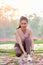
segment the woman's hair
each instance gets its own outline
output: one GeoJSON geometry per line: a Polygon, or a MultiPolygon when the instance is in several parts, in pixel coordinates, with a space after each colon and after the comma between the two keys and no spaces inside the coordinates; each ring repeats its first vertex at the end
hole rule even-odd
{"type": "MultiPolygon", "coordinates": [[[[21,17],[19,22],[22,22],[20,21],[25,20],[28,24],[28,19],[26,17],[22,16],[21,17]]],[[[19,27],[17,29],[21,28],[20,24],[19,27]]]]}

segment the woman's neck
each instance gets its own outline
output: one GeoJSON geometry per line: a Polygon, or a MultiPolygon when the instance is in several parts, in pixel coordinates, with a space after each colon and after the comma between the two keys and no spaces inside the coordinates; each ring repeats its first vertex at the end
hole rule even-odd
{"type": "Polygon", "coordinates": [[[21,29],[24,34],[26,33],[26,29],[21,29]]]}

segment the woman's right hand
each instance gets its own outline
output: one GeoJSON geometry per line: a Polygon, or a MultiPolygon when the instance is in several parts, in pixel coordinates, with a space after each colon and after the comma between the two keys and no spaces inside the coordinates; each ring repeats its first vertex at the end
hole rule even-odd
{"type": "Polygon", "coordinates": [[[24,52],[24,57],[27,58],[28,56],[26,52],[24,52]]]}

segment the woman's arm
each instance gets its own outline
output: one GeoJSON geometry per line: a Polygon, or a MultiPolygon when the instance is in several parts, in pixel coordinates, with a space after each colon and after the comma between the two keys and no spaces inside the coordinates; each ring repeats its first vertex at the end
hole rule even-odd
{"type": "Polygon", "coordinates": [[[33,58],[34,54],[34,45],[33,38],[32,31],[30,31],[30,35],[31,45],[31,54],[30,54],[33,58]]]}
{"type": "Polygon", "coordinates": [[[30,31],[30,35],[31,45],[31,50],[35,51],[34,50],[34,45],[33,38],[32,31],[30,31]]]}
{"type": "Polygon", "coordinates": [[[24,54],[25,52],[25,51],[22,45],[22,43],[21,39],[17,30],[16,30],[15,34],[17,41],[18,39],[19,45],[20,47],[23,52],[24,54]]]}

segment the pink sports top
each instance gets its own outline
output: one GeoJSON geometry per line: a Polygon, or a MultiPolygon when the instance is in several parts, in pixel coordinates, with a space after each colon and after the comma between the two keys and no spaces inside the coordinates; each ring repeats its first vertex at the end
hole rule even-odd
{"type": "MultiPolygon", "coordinates": [[[[24,41],[25,38],[29,37],[30,31],[31,30],[27,28],[26,31],[26,33],[24,34],[21,29],[20,27],[19,29],[16,30],[20,33],[19,34],[22,42],[23,41],[24,41]]],[[[16,39],[17,44],[18,42],[18,40],[16,39]]]]}

